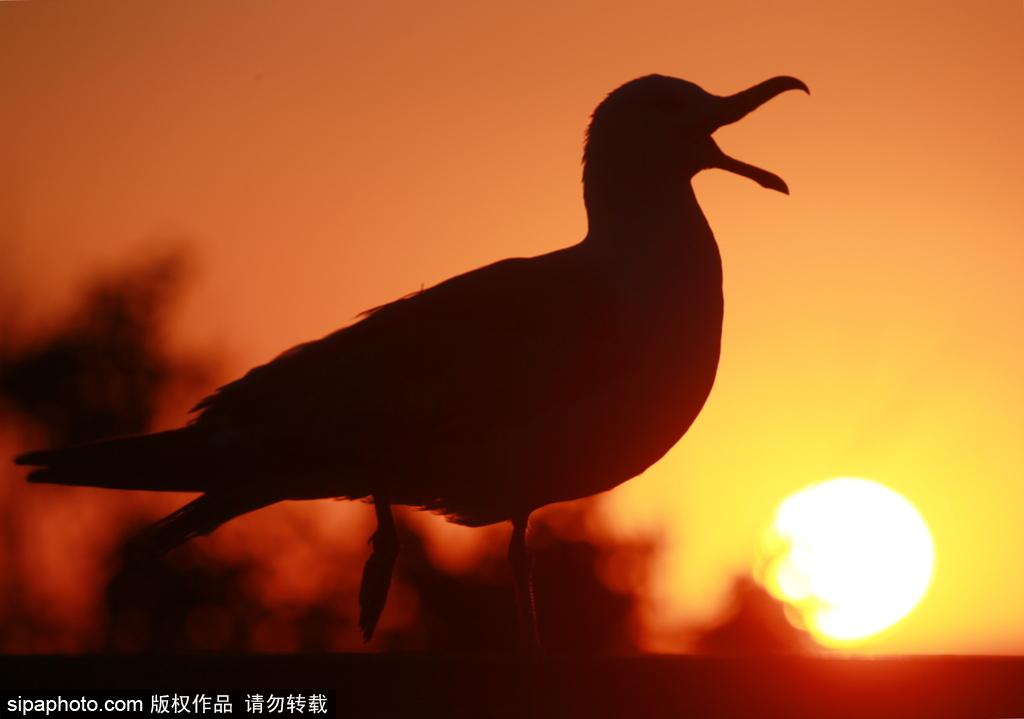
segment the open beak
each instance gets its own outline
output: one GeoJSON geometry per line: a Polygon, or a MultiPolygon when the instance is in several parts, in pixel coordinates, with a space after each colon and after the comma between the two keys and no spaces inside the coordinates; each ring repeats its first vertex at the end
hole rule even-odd
{"type": "MultiPolygon", "coordinates": [[[[787,76],[778,76],[770,79],[730,96],[717,98],[710,118],[712,132],[721,126],[735,122],[777,95],[789,90],[801,90],[809,94],[809,89],[801,80],[787,76]]],[[[789,194],[788,186],[779,176],[760,168],[735,159],[727,155],[712,141],[713,151],[710,166],[726,170],[749,178],[766,188],[789,194]]]]}

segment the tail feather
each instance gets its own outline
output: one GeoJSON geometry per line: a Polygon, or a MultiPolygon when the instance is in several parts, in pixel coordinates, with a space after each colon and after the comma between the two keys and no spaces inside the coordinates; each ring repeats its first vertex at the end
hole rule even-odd
{"type": "Polygon", "coordinates": [[[15,458],[15,464],[39,467],[29,474],[28,481],[33,482],[113,488],[173,491],[204,491],[211,488],[207,478],[215,468],[211,467],[205,444],[194,428],[187,427],[158,433],[102,440],[74,447],[27,452],[15,458]]]}
{"type": "Polygon", "coordinates": [[[207,493],[192,501],[158,521],[144,528],[129,542],[127,556],[130,562],[144,563],[193,538],[208,534],[224,523],[240,515],[270,504],[275,500],[241,496],[237,494],[207,493]]]}

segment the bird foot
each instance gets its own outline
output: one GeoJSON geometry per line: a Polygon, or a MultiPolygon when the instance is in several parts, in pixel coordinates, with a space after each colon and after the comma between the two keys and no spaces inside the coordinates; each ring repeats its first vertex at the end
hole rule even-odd
{"type": "Polygon", "coordinates": [[[519,628],[519,654],[525,657],[538,657],[543,655],[544,651],[540,641],[536,627],[520,621],[519,628]]]}
{"type": "Polygon", "coordinates": [[[364,566],[359,597],[360,611],[359,624],[364,640],[368,642],[372,638],[379,619],[385,606],[399,547],[397,540],[393,535],[378,530],[370,539],[373,549],[364,566]]]}
{"type": "Polygon", "coordinates": [[[528,522],[528,515],[513,520],[513,530],[509,546],[508,557],[513,571],[519,634],[519,648],[522,655],[535,656],[543,653],[539,635],[532,582],[532,558],[526,542],[526,530],[528,522]]]}

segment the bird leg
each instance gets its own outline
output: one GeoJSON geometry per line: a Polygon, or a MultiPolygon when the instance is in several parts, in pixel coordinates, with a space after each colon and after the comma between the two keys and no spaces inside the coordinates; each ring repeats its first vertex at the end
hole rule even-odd
{"type": "Polygon", "coordinates": [[[369,540],[372,547],[371,554],[364,566],[359,596],[360,613],[359,624],[365,641],[369,641],[372,637],[380,616],[384,608],[391,581],[394,564],[398,554],[399,546],[398,537],[389,501],[385,496],[374,494],[374,504],[377,522],[377,529],[369,540]]]}
{"type": "Polygon", "coordinates": [[[532,559],[526,543],[526,535],[529,513],[514,518],[508,553],[508,558],[513,571],[521,648],[530,653],[539,652],[541,648],[537,624],[532,583],[532,559]]]}

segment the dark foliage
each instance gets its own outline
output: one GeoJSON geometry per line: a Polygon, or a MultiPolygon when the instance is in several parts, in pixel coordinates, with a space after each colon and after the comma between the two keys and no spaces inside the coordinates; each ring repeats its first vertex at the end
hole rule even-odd
{"type": "Polygon", "coordinates": [[[749,576],[740,576],[734,581],[731,600],[724,612],[723,618],[700,634],[695,643],[695,649],[700,653],[725,654],[796,653],[814,651],[816,646],[808,633],[793,626],[786,617],[784,605],[749,576]]]}
{"type": "Polygon", "coordinates": [[[165,333],[170,310],[183,289],[189,264],[183,252],[177,251],[155,256],[140,264],[127,267],[124,271],[94,279],[85,291],[78,308],[52,332],[23,346],[0,348],[0,401],[45,434],[52,445],[74,444],[107,436],[136,433],[149,430],[167,385],[184,380],[199,385],[209,374],[209,368],[199,362],[175,358],[167,351],[165,333]]]}
{"type": "MultiPolygon", "coordinates": [[[[188,652],[240,652],[256,650],[328,651],[358,637],[355,574],[308,605],[285,610],[267,608],[252,589],[254,560],[227,560],[208,554],[202,543],[191,543],[142,568],[125,563],[106,588],[104,646],[107,651],[188,652]]],[[[495,652],[515,650],[518,640],[514,600],[508,568],[502,553],[493,553],[466,574],[450,575],[431,565],[419,534],[402,525],[402,549],[395,580],[415,597],[419,617],[409,626],[385,627],[367,649],[495,652]]],[[[603,554],[614,548],[558,537],[546,524],[537,525],[536,587],[542,635],[549,652],[577,654],[624,653],[636,650],[630,626],[636,595],[613,592],[598,580],[594,567],[603,554]]],[[[324,562],[343,561],[331,548],[322,548],[324,562]]],[[[651,548],[646,545],[633,548],[639,562],[649,555],[651,548]]]]}

